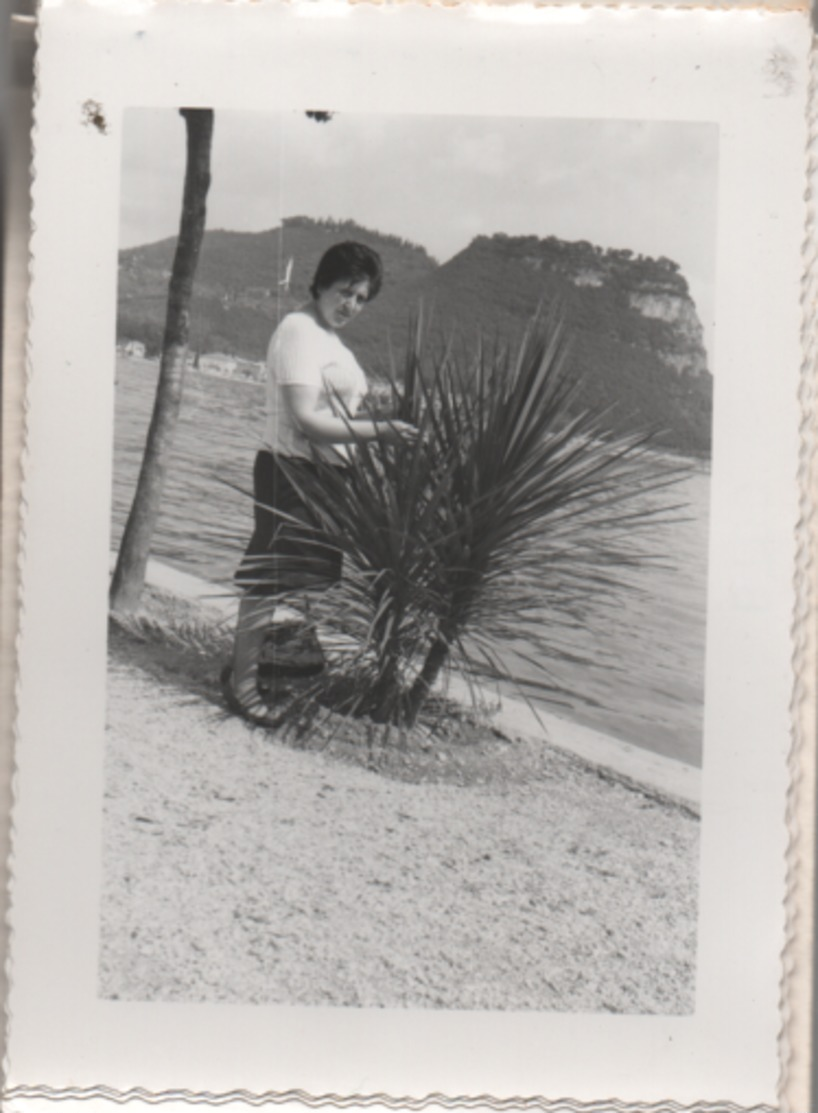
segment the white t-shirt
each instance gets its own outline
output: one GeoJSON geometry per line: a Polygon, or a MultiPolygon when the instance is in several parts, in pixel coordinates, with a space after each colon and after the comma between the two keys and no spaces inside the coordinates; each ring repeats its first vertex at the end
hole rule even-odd
{"type": "Polygon", "coordinates": [[[315,445],[301,432],[292,416],[282,387],[286,385],[301,385],[317,387],[319,391],[318,409],[331,412],[342,417],[355,414],[368,387],[365,375],[352,352],[345,346],[335,332],[321,327],[309,312],[297,311],[287,315],[274,332],[268,348],[267,361],[267,410],[266,447],[280,455],[309,458],[316,453],[330,460],[349,459],[348,445],[315,445]]]}

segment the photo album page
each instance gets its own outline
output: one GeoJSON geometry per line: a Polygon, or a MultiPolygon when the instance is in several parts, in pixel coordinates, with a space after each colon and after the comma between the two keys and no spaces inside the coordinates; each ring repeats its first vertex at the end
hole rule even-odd
{"type": "Polygon", "coordinates": [[[22,519],[5,1108],[14,1113],[193,1105],[421,1109],[805,1111],[807,1090],[815,651],[812,612],[815,258],[809,15],[798,11],[319,3],[117,5],[66,0],[41,9],[33,138],[31,274],[22,519]]]}

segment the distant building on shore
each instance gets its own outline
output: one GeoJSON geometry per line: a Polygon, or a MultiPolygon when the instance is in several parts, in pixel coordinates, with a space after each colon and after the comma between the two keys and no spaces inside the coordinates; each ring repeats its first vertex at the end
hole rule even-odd
{"type": "Polygon", "coordinates": [[[146,345],[140,341],[134,340],[130,340],[124,346],[124,354],[129,357],[139,359],[144,359],[146,355],[146,345]]]}
{"type": "Polygon", "coordinates": [[[213,353],[204,353],[199,356],[197,367],[199,371],[205,374],[217,375],[223,377],[231,377],[237,362],[236,357],[224,353],[217,352],[213,353]]]}
{"type": "Polygon", "coordinates": [[[236,379],[245,381],[260,382],[263,377],[265,364],[246,360],[229,354],[217,353],[204,353],[199,356],[197,368],[200,373],[225,378],[236,379]]]}

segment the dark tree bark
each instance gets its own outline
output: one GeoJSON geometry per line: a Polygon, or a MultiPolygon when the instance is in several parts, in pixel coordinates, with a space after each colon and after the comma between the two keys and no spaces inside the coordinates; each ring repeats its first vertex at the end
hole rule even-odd
{"type": "Polygon", "coordinates": [[[413,683],[408,694],[404,709],[406,721],[409,726],[414,725],[421,710],[450,654],[450,644],[447,639],[442,637],[435,640],[430,648],[420,672],[413,683]]]}
{"type": "Polygon", "coordinates": [[[180,229],[169,286],[166,321],[156,397],[135,495],[122,540],[110,591],[110,609],[120,612],[131,611],[137,606],[142,592],[152,537],[158,516],[169,456],[180,411],[188,353],[192,288],[204,233],[214,119],[212,109],[182,109],[187,131],[187,159],[180,229]]]}

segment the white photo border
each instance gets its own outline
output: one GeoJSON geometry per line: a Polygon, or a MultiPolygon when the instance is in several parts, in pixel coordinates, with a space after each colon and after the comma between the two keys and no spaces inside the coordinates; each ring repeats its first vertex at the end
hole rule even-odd
{"type": "Polygon", "coordinates": [[[287,5],[164,5],[115,11],[74,2],[42,10],[33,197],[32,283],[12,903],[12,950],[7,1083],[9,1109],[36,1109],[45,1092],[91,1090],[288,1095],[492,1095],[496,1100],[599,1101],[772,1104],[778,1099],[781,953],[784,942],[786,826],[799,453],[798,437],[808,22],[801,13],[562,9],[512,9],[287,5]],[[125,108],[151,105],[286,108],[454,115],[518,115],[711,121],[721,128],[704,788],[697,1007],[692,1017],[472,1013],[138,1004],[96,998],[111,459],[121,123],[125,108]],[[89,126],[82,106],[91,100],[101,105],[108,129],[89,126]],[[783,86],[768,66],[773,49],[790,61],[783,86]]]}

